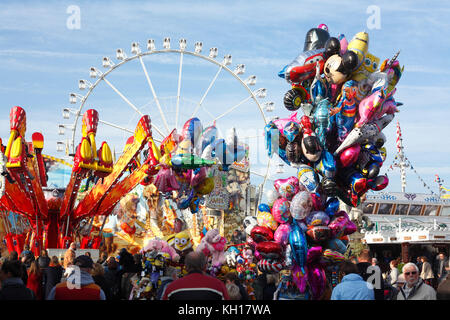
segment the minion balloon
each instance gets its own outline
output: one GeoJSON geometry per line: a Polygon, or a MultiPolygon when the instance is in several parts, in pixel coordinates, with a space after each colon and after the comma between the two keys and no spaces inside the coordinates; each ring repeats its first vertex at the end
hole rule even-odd
{"type": "Polygon", "coordinates": [[[347,51],[352,51],[357,54],[358,58],[358,62],[356,70],[358,71],[362,65],[365,59],[368,52],[369,40],[369,34],[363,31],[356,34],[348,44],[347,51]]]}

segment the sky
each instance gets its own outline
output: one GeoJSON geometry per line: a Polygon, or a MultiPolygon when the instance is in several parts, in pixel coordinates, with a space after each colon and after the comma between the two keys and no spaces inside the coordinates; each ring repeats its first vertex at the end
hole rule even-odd
{"type": "MultiPolygon", "coordinates": [[[[218,48],[217,62],[221,62],[225,54],[232,54],[231,71],[239,64],[245,64],[245,73],[238,76],[243,80],[255,74],[258,82],[251,89],[266,88],[268,94],[257,103],[274,102],[275,110],[262,115],[256,102],[249,98],[248,90],[229,72],[222,70],[204,100],[197,115],[207,128],[216,117],[222,138],[230,128],[235,127],[239,137],[250,145],[252,171],[266,174],[267,160],[262,135],[265,122],[276,116],[283,118],[291,114],[284,108],[282,100],[290,85],[276,74],[302,51],[306,32],[322,23],[328,26],[331,36],[343,34],[350,40],[356,33],[364,30],[369,33],[369,51],[383,60],[391,57],[400,49],[399,61],[406,68],[397,87],[396,100],[403,103],[391,124],[383,131],[387,137],[387,158],[381,172],[388,172],[390,183],[386,191],[399,191],[401,187],[399,170],[388,170],[396,154],[396,123],[401,125],[405,154],[415,170],[406,169],[407,192],[439,192],[434,176],[438,173],[446,186],[450,186],[450,142],[448,138],[450,87],[448,55],[450,48],[450,4],[445,1],[300,1],[294,5],[292,1],[73,1],[2,1],[0,9],[0,129],[0,136],[6,144],[9,134],[9,110],[17,104],[27,111],[27,141],[35,131],[43,132],[45,141],[44,154],[63,157],[56,149],[56,142],[72,138],[68,128],[65,135],[58,135],[58,124],[76,125],[74,144],[80,143],[80,118],[63,119],[62,108],[77,110],[81,104],[69,104],[69,93],[86,94],[78,89],[78,80],[84,79],[93,83],[97,80],[89,77],[90,66],[106,73],[101,58],[108,56],[117,65],[116,50],[121,47],[130,58],[132,42],[138,42],[143,52],[148,39],[154,39],[157,50],[163,49],[163,38],[171,38],[171,48],[178,48],[179,38],[187,39],[187,51],[194,51],[194,42],[203,42],[203,55],[208,56],[210,47],[218,48]],[[233,111],[218,117],[234,106],[233,111]]],[[[187,54],[183,55],[179,101],[177,97],[181,55],[177,52],[146,55],[143,60],[170,130],[175,127],[178,103],[178,129],[190,118],[219,69],[217,64],[187,54]]],[[[155,139],[162,139],[155,129],[168,133],[139,61],[135,59],[116,68],[105,79],[142,113],[151,115],[155,139]]],[[[100,119],[133,131],[140,115],[104,81],[100,81],[87,99],[81,113],[90,108],[97,109],[100,119]]],[[[97,145],[106,140],[116,152],[121,152],[129,133],[100,123],[97,135],[97,145]]],[[[282,175],[275,172],[278,161],[275,157],[269,170],[270,179],[285,178],[296,173],[287,167],[282,175]]],[[[262,180],[258,175],[252,175],[252,182],[258,185],[262,180]]],[[[269,179],[266,188],[273,188],[269,179]]]]}

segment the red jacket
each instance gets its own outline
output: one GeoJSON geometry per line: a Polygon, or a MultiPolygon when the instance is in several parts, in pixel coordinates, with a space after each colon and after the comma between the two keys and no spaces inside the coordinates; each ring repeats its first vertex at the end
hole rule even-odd
{"type": "Polygon", "coordinates": [[[35,273],[29,273],[27,281],[27,288],[31,289],[34,293],[35,294],[36,300],[42,300],[42,276],[41,274],[39,275],[35,273]]]}
{"type": "Polygon", "coordinates": [[[55,300],[100,300],[100,287],[93,283],[83,286],[79,289],[71,289],[67,286],[67,282],[63,282],[56,285],[55,294],[55,300]]]}
{"type": "Polygon", "coordinates": [[[163,300],[228,300],[229,298],[227,290],[223,282],[217,279],[199,272],[193,272],[171,283],[167,286],[163,295],[163,300]]]}

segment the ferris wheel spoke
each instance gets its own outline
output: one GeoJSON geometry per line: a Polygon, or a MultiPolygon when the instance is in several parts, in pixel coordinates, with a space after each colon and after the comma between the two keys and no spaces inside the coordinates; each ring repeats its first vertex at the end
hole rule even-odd
{"type": "Polygon", "coordinates": [[[244,103],[252,98],[252,96],[250,96],[246,98],[234,106],[232,107],[222,114],[214,119],[214,121],[215,121],[223,117],[231,112],[237,108],[244,103]]]}
{"type": "Polygon", "coordinates": [[[131,107],[141,116],[143,116],[142,112],[119,91],[110,81],[105,78],[102,79],[119,95],[130,107],[131,107]]]}
{"type": "Polygon", "coordinates": [[[175,128],[178,128],[179,107],[180,98],[181,84],[182,73],[183,59],[183,52],[181,52],[180,57],[179,70],[178,81],[177,96],[176,109],[175,128]]]}
{"type": "Polygon", "coordinates": [[[106,121],[102,120],[99,119],[99,122],[106,125],[122,130],[128,132],[132,134],[134,133],[133,131],[127,128],[123,127],[120,126],[106,121]]]}
{"type": "MultiPolygon", "coordinates": [[[[144,116],[140,110],[132,103],[109,81],[105,78],[102,79],[119,95],[119,96],[141,116],[144,116]]],[[[153,128],[163,137],[165,137],[164,133],[155,125],[152,122],[152,128],[153,128]]]]}
{"type": "Polygon", "coordinates": [[[170,130],[166,119],[161,107],[160,103],[153,86],[149,75],[146,67],[141,56],[139,56],[139,59],[143,70],[146,77],[147,81],[152,93],[157,106],[159,111],[165,127],[167,131],[167,135],[170,131],[170,130]]]}
{"type": "Polygon", "coordinates": [[[201,107],[204,100],[212,87],[217,79],[220,73],[223,68],[223,66],[221,65],[218,70],[214,77],[210,83],[207,89],[202,97],[193,113],[190,118],[192,118],[195,116],[199,109],[201,107]]]}
{"type": "Polygon", "coordinates": [[[211,118],[212,122],[214,122],[215,117],[208,109],[203,106],[201,106],[204,112],[211,118]]]}

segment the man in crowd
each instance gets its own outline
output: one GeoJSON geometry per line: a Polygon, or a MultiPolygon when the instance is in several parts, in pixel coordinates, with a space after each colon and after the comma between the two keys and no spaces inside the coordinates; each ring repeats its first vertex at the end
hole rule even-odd
{"type": "Polygon", "coordinates": [[[438,283],[438,284],[443,281],[446,277],[450,270],[449,265],[449,261],[447,257],[446,257],[444,253],[439,253],[435,266],[434,275],[435,273],[438,283]]]}
{"type": "Polygon", "coordinates": [[[22,270],[21,261],[17,260],[9,260],[4,262],[1,267],[0,274],[0,280],[2,283],[0,293],[0,300],[34,300],[35,298],[34,294],[32,290],[28,289],[21,279],[22,274],[22,270]]]}
{"type": "Polygon", "coordinates": [[[72,242],[69,247],[65,253],[64,257],[64,261],[63,265],[64,269],[67,269],[68,266],[72,265],[76,256],[76,243],[74,242],[72,242]]]}
{"type": "Polygon", "coordinates": [[[339,271],[342,278],[341,282],[332,290],[331,300],[374,300],[374,290],[372,285],[364,280],[359,273],[358,267],[353,263],[349,261],[345,261],[341,263],[339,271]]]}
{"type": "Polygon", "coordinates": [[[228,292],[223,282],[218,279],[205,274],[207,259],[203,253],[194,251],[188,254],[185,258],[185,264],[188,274],[180,279],[174,281],[168,285],[163,295],[163,300],[229,300],[228,292]]]}
{"type": "Polygon", "coordinates": [[[373,266],[371,257],[369,249],[363,249],[358,257],[358,264],[356,265],[362,278],[369,283],[374,287],[375,300],[384,300],[384,282],[382,276],[381,270],[377,265],[373,266]]]}
{"type": "Polygon", "coordinates": [[[79,255],[74,261],[72,273],[68,276],[66,281],[58,284],[51,290],[47,297],[47,300],[106,300],[105,294],[99,286],[95,284],[93,279],[90,273],[93,268],[93,260],[89,257],[85,255],[79,255]]]}
{"type": "Polygon", "coordinates": [[[397,300],[436,300],[436,293],[434,289],[430,286],[425,283],[419,276],[419,270],[417,266],[413,263],[408,263],[403,266],[402,271],[406,282],[404,286],[399,288],[399,291],[397,295],[397,300]]]}

